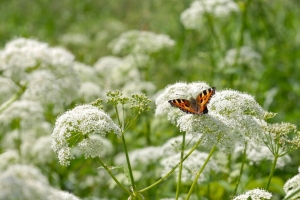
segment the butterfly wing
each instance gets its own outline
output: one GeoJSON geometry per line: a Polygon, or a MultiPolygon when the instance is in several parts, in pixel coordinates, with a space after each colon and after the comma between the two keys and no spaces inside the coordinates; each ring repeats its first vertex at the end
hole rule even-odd
{"type": "Polygon", "coordinates": [[[210,87],[212,88],[209,88],[203,91],[198,95],[196,99],[197,105],[198,111],[197,109],[197,114],[204,114],[208,113],[207,105],[209,102],[211,98],[215,93],[215,87],[210,87]]]}
{"type": "Polygon", "coordinates": [[[171,106],[177,107],[181,110],[187,113],[192,114],[197,114],[197,111],[189,100],[183,99],[173,99],[175,100],[171,100],[167,101],[171,104],[171,106]]]}

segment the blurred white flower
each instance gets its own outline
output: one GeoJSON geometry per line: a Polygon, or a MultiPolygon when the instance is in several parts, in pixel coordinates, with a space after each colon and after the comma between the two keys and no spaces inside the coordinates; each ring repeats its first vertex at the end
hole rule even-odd
{"type": "Polygon", "coordinates": [[[104,99],[102,98],[106,98],[106,91],[105,91],[98,85],[92,82],[83,82],[80,87],[79,91],[78,92],[78,98],[84,102],[86,103],[91,102],[99,98],[104,99]]]}
{"type": "Polygon", "coordinates": [[[18,92],[18,86],[12,81],[8,78],[0,77],[0,105],[6,101],[16,93],[18,92]]]}
{"type": "MultiPolygon", "coordinates": [[[[27,153],[29,157],[26,159],[30,162],[28,163],[43,164],[53,163],[55,157],[53,152],[51,149],[52,139],[51,135],[46,135],[48,136],[44,136],[40,137],[33,142],[32,141],[28,141],[27,144],[28,144],[27,149],[27,153]]],[[[25,141],[22,145],[22,146],[27,143],[25,141]]]]}
{"type": "MultiPolygon", "coordinates": [[[[293,177],[286,182],[283,187],[284,190],[286,194],[286,197],[291,195],[295,192],[300,190],[300,166],[298,169],[298,174],[293,177]]],[[[300,193],[298,192],[297,194],[296,192],[292,199],[299,199],[300,197],[300,193]]]]}
{"type": "Polygon", "coordinates": [[[115,54],[122,54],[126,55],[131,54],[150,54],[158,52],[165,48],[169,48],[174,46],[175,45],[175,41],[171,39],[168,35],[160,34],[156,34],[152,32],[142,31],[132,30],[121,34],[118,38],[114,40],[109,44],[109,48],[111,48],[114,55],[115,54]]]}
{"type": "Polygon", "coordinates": [[[50,186],[47,180],[40,171],[36,168],[32,166],[22,165],[11,165],[5,172],[0,175],[0,186],[1,190],[0,195],[0,200],[13,200],[17,199],[28,200],[37,199],[50,200],[54,199],[71,200],[80,200],[75,196],[66,192],[58,190],[50,186]]]}
{"type": "Polygon", "coordinates": [[[83,63],[78,62],[74,62],[74,66],[73,64],[74,69],[77,73],[82,83],[83,82],[88,82],[99,83],[99,78],[97,74],[97,72],[94,67],[87,65],[83,63]]]}
{"type": "Polygon", "coordinates": [[[104,90],[111,90],[116,89],[121,90],[124,94],[129,95],[133,93],[140,93],[153,94],[156,88],[154,84],[150,82],[144,81],[139,70],[148,64],[149,60],[149,56],[135,55],[129,55],[122,59],[115,57],[110,56],[101,58],[96,62],[94,66],[99,75],[103,79],[101,83],[104,90]]]}
{"type": "Polygon", "coordinates": [[[23,100],[19,100],[21,101],[16,101],[9,106],[6,110],[0,114],[0,122],[1,126],[10,127],[18,128],[22,130],[30,129],[32,127],[36,125],[36,123],[43,122],[44,120],[44,110],[38,102],[23,100]]]}
{"type": "MultiPolygon", "coordinates": [[[[163,152],[160,147],[149,146],[144,148],[134,150],[134,151],[129,152],[129,156],[130,158],[131,164],[133,167],[137,167],[139,164],[143,166],[146,166],[152,163],[157,163],[158,160],[163,156],[163,152]]],[[[121,154],[116,157],[115,162],[117,165],[121,165],[126,163],[126,159],[124,154],[121,154]]]]}
{"type": "Polygon", "coordinates": [[[85,45],[89,43],[89,39],[87,35],[80,33],[65,33],[65,34],[61,36],[60,40],[63,44],[68,45],[76,45],[81,46],[85,45]]]}
{"type": "MultiPolygon", "coordinates": [[[[208,154],[196,150],[183,162],[182,177],[182,181],[185,182],[192,182],[196,176],[197,173],[201,167],[204,163],[208,156],[208,154]]],[[[174,166],[180,162],[180,153],[164,158],[160,162],[163,167],[163,172],[162,170],[161,176],[163,176],[171,170],[174,166]]],[[[200,176],[198,180],[198,182],[202,182],[207,181],[208,176],[204,176],[210,173],[210,171],[218,172],[219,170],[217,165],[213,158],[211,158],[209,162],[207,164],[200,176]]],[[[175,171],[176,177],[178,177],[178,167],[175,171]]],[[[185,156],[188,152],[189,151],[185,151],[185,156]]]]}
{"type": "Polygon", "coordinates": [[[220,67],[234,67],[235,65],[240,66],[247,66],[255,69],[260,68],[260,70],[263,65],[262,64],[262,58],[260,54],[252,49],[252,48],[247,46],[243,46],[238,49],[232,49],[228,50],[225,57],[223,61],[221,62],[220,67]]]}
{"type": "Polygon", "coordinates": [[[99,147],[103,145],[100,138],[105,136],[108,133],[112,132],[119,137],[121,133],[120,129],[105,112],[101,110],[96,107],[89,105],[82,105],[78,106],[71,110],[66,112],[57,119],[55,125],[52,135],[53,139],[52,148],[58,156],[59,160],[62,165],[69,165],[70,160],[75,158],[73,157],[70,147],[78,143],[79,146],[82,153],[84,153],[85,157],[89,157],[101,156],[103,153],[103,149],[99,147]],[[91,135],[97,135],[102,136],[96,139],[91,135]]]}
{"type": "Polygon", "coordinates": [[[54,112],[56,113],[62,110],[65,105],[71,103],[76,96],[77,90],[80,83],[79,79],[73,68],[74,56],[64,49],[57,47],[53,48],[48,46],[49,45],[32,39],[18,38],[6,44],[5,48],[0,53],[0,63],[3,76],[9,78],[14,82],[22,85],[28,83],[26,91],[22,98],[29,100],[38,100],[44,106],[54,107],[54,112]]]}
{"type": "Polygon", "coordinates": [[[254,200],[258,200],[271,199],[272,195],[271,193],[266,191],[262,189],[252,189],[254,190],[250,190],[243,194],[237,196],[232,200],[246,200],[250,199],[254,200]]]}
{"type": "Polygon", "coordinates": [[[106,56],[98,59],[98,60],[94,65],[94,67],[97,72],[98,73],[103,76],[108,75],[111,73],[112,69],[118,67],[123,63],[123,59],[115,56],[106,56]]]}
{"type": "MultiPolygon", "coordinates": [[[[268,147],[264,146],[259,147],[255,146],[251,146],[251,148],[249,144],[249,147],[247,151],[247,158],[252,162],[255,164],[258,164],[264,160],[274,161],[274,156],[271,152],[268,147]]],[[[290,156],[289,155],[285,155],[283,156],[278,158],[276,165],[277,168],[283,169],[286,165],[290,164],[292,160],[290,156]]]]}
{"type": "Polygon", "coordinates": [[[0,154],[0,170],[1,172],[5,170],[11,165],[13,165],[19,163],[20,160],[19,155],[17,151],[12,149],[9,149],[4,152],[0,154]]]}
{"type": "Polygon", "coordinates": [[[239,8],[237,4],[232,0],[198,0],[193,2],[189,8],[182,12],[180,17],[181,21],[185,27],[185,28],[190,29],[199,29],[203,23],[203,19],[202,19],[206,13],[208,13],[216,17],[221,18],[227,17],[230,13],[235,12],[239,12],[239,8]]]}

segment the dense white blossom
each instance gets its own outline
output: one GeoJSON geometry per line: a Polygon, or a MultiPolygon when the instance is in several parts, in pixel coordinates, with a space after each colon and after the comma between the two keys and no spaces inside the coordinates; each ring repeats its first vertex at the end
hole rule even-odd
{"type": "Polygon", "coordinates": [[[5,170],[11,165],[13,165],[19,163],[20,160],[19,155],[17,151],[18,150],[9,149],[4,152],[0,154],[0,170],[1,172],[5,170]]]}
{"type": "Polygon", "coordinates": [[[28,129],[35,125],[36,123],[41,122],[44,120],[44,114],[43,116],[44,111],[43,107],[37,102],[33,101],[21,100],[20,101],[16,101],[11,104],[5,111],[0,114],[0,122],[1,126],[6,126],[6,127],[11,125],[14,123],[18,123],[19,127],[23,130],[28,129]]]}
{"type": "Polygon", "coordinates": [[[251,141],[255,141],[257,145],[261,145],[263,143],[261,135],[264,133],[263,125],[265,124],[264,120],[265,112],[259,104],[254,99],[251,95],[231,90],[216,91],[215,94],[207,105],[208,110],[208,114],[197,115],[187,114],[179,109],[171,106],[168,101],[174,99],[188,99],[191,97],[196,97],[200,92],[210,87],[205,83],[198,82],[190,84],[182,83],[177,83],[166,88],[164,92],[157,97],[156,102],[156,115],[167,114],[169,120],[177,125],[181,131],[184,131],[189,134],[193,134],[197,133],[202,135],[203,140],[202,144],[207,147],[212,147],[212,145],[217,144],[224,152],[229,153],[233,151],[234,147],[233,143],[238,143],[242,145],[251,141]]]}
{"type": "Polygon", "coordinates": [[[17,93],[18,89],[17,85],[12,81],[8,78],[0,77],[0,104],[4,103],[6,101],[16,93],[17,93]]]}
{"type": "Polygon", "coordinates": [[[22,165],[11,165],[5,172],[1,173],[0,178],[0,186],[1,190],[0,195],[0,200],[12,200],[19,199],[26,200],[39,199],[50,200],[54,199],[69,200],[80,200],[77,197],[69,193],[56,189],[49,185],[46,177],[44,177],[42,173],[36,168],[32,166],[22,165]]]}
{"type": "Polygon", "coordinates": [[[133,54],[150,54],[161,51],[162,49],[167,48],[173,47],[175,44],[174,40],[170,39],[171,38],[167,35],[161,34],[156,34],[152,32],[132,30],[121,34],[118,38],[112,41],[109,45],[109,46],[114,54],[126,54],[124,55],[133,54]]]}
{"type": "MultiPolygon", "coordinates": [[[[298,174],[293,177],[287,181],[285,182],[287,183],[285,183],[283,188],[286,194],[286,196],[288,196],[297,191],[300,191],[300,166],[298,169],[298,174]]],[[[299,199],[300,197],[300,192],[298,192],[298,193],[294,195],[292,199],[299,199]]]]}
{"type": "Polygon", "coordinates": [[[104,90],[109,90],[116,89],[121,90],[125,94],[140,93],[153,94],[156,88],[156,86],[152,83],[144,80],[141,73],[139,69],[145,67],[149,62],[149,57],[144,55],[129,55],[121,59],[116,57],[110,56],[101,58],[95,63],[94,67],[97,72],[102,79],[102,85],[101,85],[104,90]]]}
{"type": "Polygon", "coordinates": [[[76,72],[77,73],[79,77],[81,82],[88,82],[99,83],[99,77],[95,68],[91,66],[87,65],[83,63],[78,62],[74,62],[73,67],[76,72]]]}
{"type": "Polygon", "coordinates": [[[185,27],[185,28],[190,29],[199,29],[203,23],[203,19],[205,14],[208,13],[216,17],[223,18],[229,15],[230,13],[239,11],[239,8],[237,4],[232,0],[199,0],[192,2],[192,3],[189,8],[182,12],[180,17],[181,21],[185,27]]]}
{"type": "Polygon", "coordinates": [[[3,72],[2,76],[9,78],[14,82],[18,84],[25,85],[27,82],[27,89],[22,98],[28,100],[34,100],[38,101],[42,104],[40,105],[53,107],[53,111],[57,113],[62,110],[64,106],[70,104],[76,97],[77,89],[80,83],[79,79],[73,68],[74,56],[64,49],[57,47],[49,47],[47,43],[40,42],[32,39],[18,38],[7,43],[2,51],[0,51],[0,67],[3,72]]]}
{"type": "Polygon", "coordinates": [[[96,99],[101,98],[101,99],[105,98],[105,91],[98,85],[92,82],[83,82],[80,87],[80,88],[78,92],[78,98],[84,102],[86,102],[86,103],[94,101],[96,99]]]}
{"type": "MultiPolygon", "coordinates": [[[[182,179],[180,179],[184,182],[192,182],[196,176],[196,174],[204,163],[208,156],[208,154],[196,150],[183,162],[182,175],[182,179]]],[[[160,162],[163,167],[162,171],[161,176],[163,176],[171,170],[174,166],[180,162],[180,153],[177,153],[177,154],[165,157],[160,162]]],[[[208,174],[209,174],[210,171],[219,172],[218,167],[215,162],[213,158],[211,158],[209,162],[207,164],[200,176],[198,182],[202,182],[207,180],[208,176],[204,176],[208,174]]],[[[175,170],[176,178],[178,175],[179,169],[178,168],[175,170]]],[[[185,154],[189,153],[186,150],[184,154],[185,154]]]]}
{"type": "Polygon", "coordinates": [[[54,151],[58,156],[59,160],[62,165],[69,165],[70,159],[74,159],[70,147],[78,143],[80,151],[87,157],[92,157],[99,156],[103,154],[103,149],[99,147],[102,145],[100,137],[105,137],[106,134],[112,132],[118,136],[122,133],[120,129],[105,112],[101,110],[96,107],[89,105],[82,105],[76,107],[60,116],[56,121],[54,129],[52,133],[53,140],[52,147],[54,151]],[[96,135],[101,136],[96,139],[92,135],[96,135]]]}
{"type": "Polygon", "coordinates": [[[254,200],[258,200],[271,199],[272,195],[272,194],[262,189],[252,189],[254,190],[250,190],[243,194],[237,196],[232,200],[247,200],[249,199],[254,200]]]}

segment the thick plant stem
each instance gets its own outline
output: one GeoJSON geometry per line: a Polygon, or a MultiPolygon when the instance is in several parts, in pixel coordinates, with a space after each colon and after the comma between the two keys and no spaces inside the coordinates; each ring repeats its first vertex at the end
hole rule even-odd
{"type": "Polygon", "coordinates": [[[278,155],[276,155],[275,154],[273,163],[269,176],[268,181],[266,187],[266,189],[267,191],[270,185],[271,180],[273,176],[275,169],[278,158],[278,155]]]}
{"type": "MultiPolygon", "coordinates": [[[[180,192],[181,183],[182,167],[183,167],[182,162],[180,165],[177,184],[176,196],[176,200],[178,200],[178,199],[180,192]]],[[[186,133],[184,132],[182,136],[182,142],[181,153],[180,160],[182,160],[184,156],[185,142],[185,137],[186,133]]]]}
{"type": "Polygon", "coordinates": [[[116,178],[112,173],[110,169],[103,163],[99,157],[97,157],[98,162],[100,163],[103,168],[107,171],[116,183],[122,190],[130,195],[132,195],[132,193],[123,186],[116,178]]]}
{"type": "Polygon", "coordinates": [[[167,178],[175,171],[177,167],[183,163],[190,155],[197,147],[201,142],[202,140],[201,138],[193,147],[188,153],[188,154],[184,156],[182,160],[180,160],[180,162],[176,165],[164,176],[156,182],[149,186],[143,189],[138,191],[140,193],[141,193],[157,185],[163,181],[167,178]]]}
{"type": "Polygon", "coordinates": [[[190,197],[196,184],[198,179],[200,175],[204,169],[206,165],[210,159],[213,154],[215,149],[216,149],[216,145],[214,145],[211,150],[207,158],[198,172],[194,180],[190,189],[186,198],[186,200],[189,200],[190,197]]]}
{"type": "Polygon", "coordinates": [[[244,165],[246,158],[247,143],[244,148],[243,157],[242,164],[240,170],[239,176],[237,181],[236,184],[234,192],[234,196],[235,196],[239,185],[240,181],[243,171],[244,165]]]}
{"type": "Polygon", "coordinates": [[[131,166],[128,154],[128,152],[125,141],[124,133],[122,133],[122,140],[125,152],[127,164],[128,164],[128,169],[129,173],[132,186],[132,189],[134,193],[135,191],[135,184],[134,180],[131,166]]]}

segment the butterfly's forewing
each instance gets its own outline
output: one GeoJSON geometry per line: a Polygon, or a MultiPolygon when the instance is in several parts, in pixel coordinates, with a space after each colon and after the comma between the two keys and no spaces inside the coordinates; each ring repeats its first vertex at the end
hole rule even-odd
{"type": "Polygon", "coordinates": [[[215,93],[215,87],[210,87],[212,88],[209,88],[203,91],[197,96],[196,100],[198,109],[197,112],[199,114],[203,114],[201,113],[205,114],[208,113],[207,105],[209,102],[211,98],[215,93]]]}
{"type": "Polygon", "coordinates": [[[173,106],[177,107],[181,110],[187,113],[193,114],[197,114],[197,111],[196,110],[190,101],[186,99],[175,99],[173,100],[169,100],[168,102],[173,106]]]}

